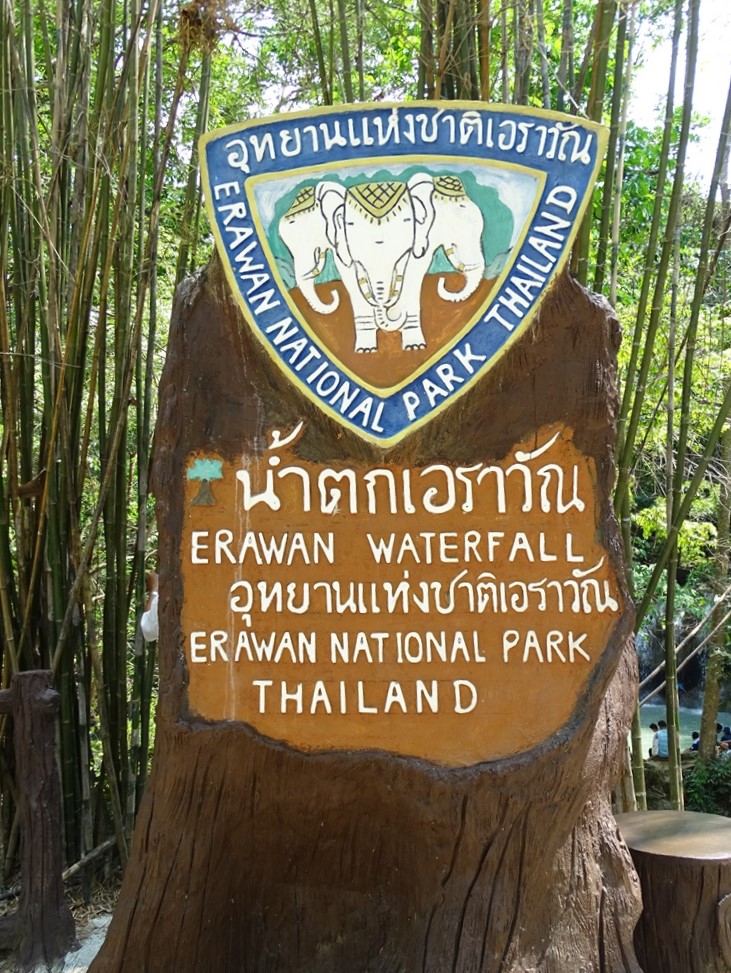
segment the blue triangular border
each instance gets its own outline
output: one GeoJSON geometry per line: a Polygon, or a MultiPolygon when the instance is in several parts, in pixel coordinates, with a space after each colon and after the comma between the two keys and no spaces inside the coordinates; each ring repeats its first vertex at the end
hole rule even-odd
{"type": "Polygon", "coordinates": [[[546,291],[567,260],[604,156],[608,132],[603,126],[570,116],[516,107],[457,102],[339,106],[248,121],[203,136],[200,151],[206,207],[229,283],[251,327],[286,376],[335,420],[370,441],[388,448],[420,427],[474,385],[527,328],[546,291]],[[532,221],[517,247],[511,264],[491,293],[483,313],[451,345],[396,389],[379,393],[356,379],[316,338],[295,309],[277,272],[269,265],[269,252],[253,203],[256,181],[301,171],[330,173],[340,165],[399,163],[417,158],[425,166],[462,158],[539,171],[546,177],[532,221]],[[445,384],[444,375],[458,378],[445,384]]]}

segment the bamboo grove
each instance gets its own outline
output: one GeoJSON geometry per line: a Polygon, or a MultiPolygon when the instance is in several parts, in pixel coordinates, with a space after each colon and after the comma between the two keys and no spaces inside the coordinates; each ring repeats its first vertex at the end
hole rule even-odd
{"type": "MultiPolygon", "coordinates": [[[[0,594],[3,687],[20,668],[52,668],[61,699],[59,738],[67,861],[76,862],[113,837],[123,864],[145,781],[154,733],[155,645],[142,642],[137,623],[144,599],[144,575],[155,563],[155,522],[147,485],[154,442],[155,392],[175,284],[209,257],[212,246],[201,208],[195,145],[200,132],[247,117],[311,105],[389,98],[478,99],[546,107],[604,121],[612,127],[605,169],[572,257],[573,273],[615,305],[624,333],[621,410],[618,420],[616,508],[634,564],[638,627],[651,621],[664,632],[669,723],[677,752],[676,635],[690,548],[701,575],[691,612],[694,644],[708,654],[703,753],[712,758],[718,695],[726,663],[724,630],[728,620],[728,472],[731,444],[726,422],[731,407],[727,172],[731,100],[727,104],[711,185],[703,189],[686,178],[686,156],[700,107],[693,100],[702,0],[302,0],[243,3],[92,0],[0,0],[0,387],[2,406],[0,469],[0,594]],[[630,117],[632,80],[644,29],[653,24],[671,33],[673,53],[662,125],[655,131],[637,129],[630,117]]],[[[15,866],[18,840],[9,725],[2,725],[0,839],[6,878],[15,866]]],[[[644,790],[638,716],[634,742],[635,791],[641,807],[644,790]]],[[[682,807],[682,780],[675,770],[674,800],[682,807]]]]}

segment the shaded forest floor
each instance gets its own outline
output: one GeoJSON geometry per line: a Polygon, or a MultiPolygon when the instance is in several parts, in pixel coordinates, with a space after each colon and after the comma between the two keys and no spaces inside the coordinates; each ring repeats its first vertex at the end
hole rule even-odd
{"type": "MultiPolygon", "coordinates": [[[[79,889],[72,890],[69,896],[69,903],[74,917],[79,950],[68,953],[63,964],[58,964],[54,969],[54,973],[85,973],[101,947],[115,906],[119,891],[118,885],[96,885],[85,900],[79,889]]],[[[0,973],[17,973],[18,965],[16,956],[11,952],[1,952],[0,957],[0,973]]],[[[12,914],[16,907],[16,899],[2,904],[2,914],[12,914]]]]}

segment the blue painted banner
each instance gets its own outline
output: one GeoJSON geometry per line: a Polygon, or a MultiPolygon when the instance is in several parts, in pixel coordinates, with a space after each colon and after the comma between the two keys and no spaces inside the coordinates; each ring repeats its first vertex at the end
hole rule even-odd
{"type": "Polygon", "coordinates": [[[344,106],[246,122],[204,135],[200,149],[207,210],[229,282],[250,326],[286,377],[337,421],[372,442],[388,447],[425,423],[471,387],[525,330],[550,284],[565,263],[589,199],[605,150],[607,134],[604,127],[572,117],[520,108],[458,102],[344,106]]]}

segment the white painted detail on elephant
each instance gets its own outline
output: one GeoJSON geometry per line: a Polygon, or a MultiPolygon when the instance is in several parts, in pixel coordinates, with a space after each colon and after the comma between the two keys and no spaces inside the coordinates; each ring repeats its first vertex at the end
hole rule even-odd
{"type": "Polygon", "coordinates": [[[482,246],[484,216],[457,176],[417,173],[406,181],[375,180],[347,186],[330,179],[301,190],[279,223],[279,235],[293,257],[295,282],[308,304],[318,314],[332,314],[341,303],[335,287],[325,299],[315,289],[316,278],[323,273],[329,251],[353,309],[356,352],[376,352],[379,331],[399,331],[404,350],[426,348],[421,319],[421,286],[437,251],[441,248],[452,267],[465,277],[461,289],[451,292],[442,277],[436,285],[440,299],[451,303],[465,301],[475,292],[485,274],[485,258],[482,246]]]}

